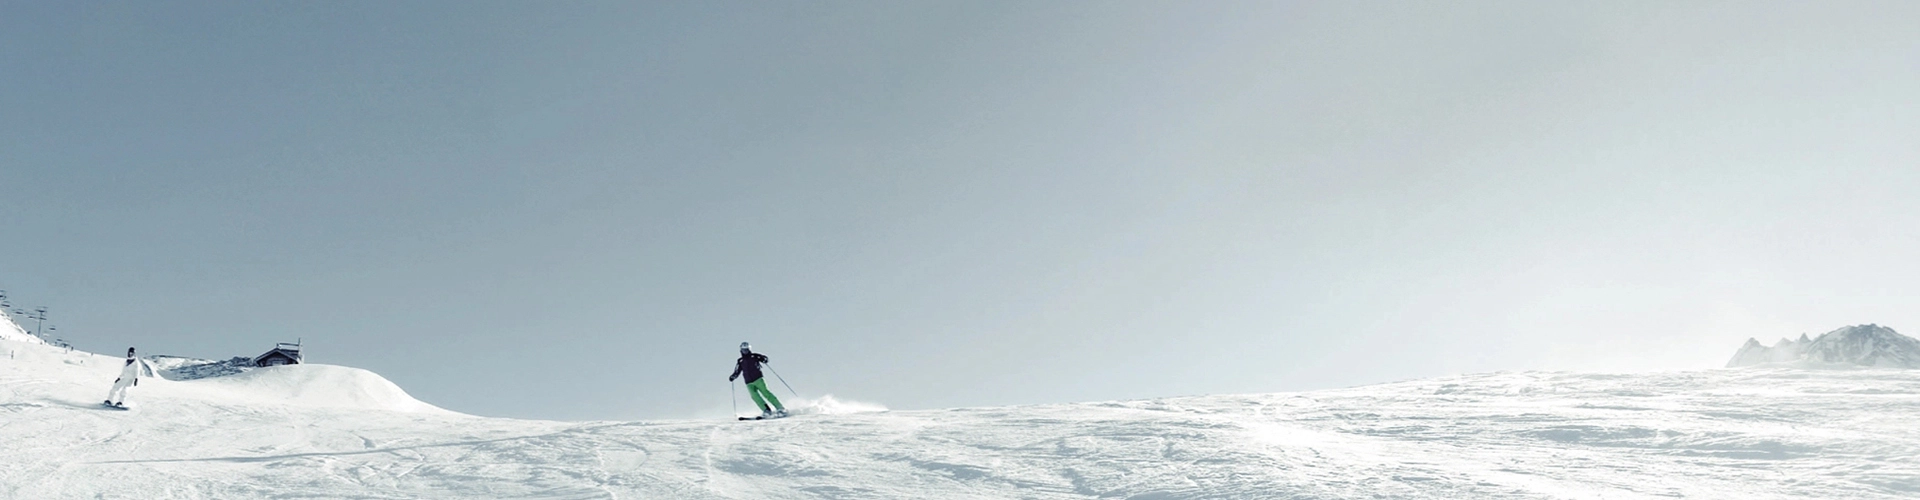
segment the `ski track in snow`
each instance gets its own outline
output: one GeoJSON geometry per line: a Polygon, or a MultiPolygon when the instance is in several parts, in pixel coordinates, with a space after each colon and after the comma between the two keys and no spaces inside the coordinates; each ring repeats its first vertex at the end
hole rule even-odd
{"type": "Polygon", "coordinates": [[[283,372],[257,369],[259,388],[237,382],[144,380],[131,394],[132,411],[103,410],[97,406],[117,371],[118,359],[0,340],[21,354],[0,367],[0,498],[545,498],[550,499],[731,498],[1296,498],[1629,499],[1642,498],[1917,498],[1920,494],[1920,373],[1895,370],[1740,369],[1628,375],[1549,373],[1483,374],[1324,391],[1014,407],[803,415],[768,421],[551,422],[467,416],[419,404],[368,372],[314,365],[283,372]],[[289,383],[348,385],[302,391],[318,401],[276,399],[263,391],[287,389],[289,383]]]}

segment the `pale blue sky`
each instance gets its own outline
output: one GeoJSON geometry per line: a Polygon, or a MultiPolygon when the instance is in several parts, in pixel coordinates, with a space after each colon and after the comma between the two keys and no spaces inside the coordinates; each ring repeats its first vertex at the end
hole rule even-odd
{"type": "Polygon", "coordinates": [[[753,340],[796,389],[912,409],[1324,388],[1461,372],[1519,369],[1674,370],[1718,366],[1747,336],[1776,337],[1871,321],[1920,334],[1920,307],[1912,288],[1920,262],[1920,3],[1164,2],[580,3],[582,2],[0,2],[0,283],[20,305],[48,305],[67,338],[84,348],[228,358],[304,337],[314,361],[374,369],[429,403],[483,415],[576,419],[666,418],[724,410],[734,344],[753,340]]]}

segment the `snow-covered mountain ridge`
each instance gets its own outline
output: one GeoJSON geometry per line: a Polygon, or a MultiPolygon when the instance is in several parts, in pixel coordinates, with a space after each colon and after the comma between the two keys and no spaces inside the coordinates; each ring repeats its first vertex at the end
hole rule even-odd
{"type": "Polygon", "coordinates": [[[164,377],[170,380],[192,380],[223,376],[237,375],[254,369],[251,358],[236,357],[221,361],[165,355],[156,355],[143,358],[152,368],[162,373],[164,377]]]}
{"type": "Polygon", "coordinates": [[[1781,339],[1770,347],[1762,345],[1757,339],[1749,339],[1728,363],[1728,368],[1769,364],[1791,364],[1803,367],[1858,366],[1889,368],[1920,368],[1920,341],[1883,326],[1868,324],[1841,328],[1811,339],[1805,333],[1798,339],[1781,339]]]}
{"type": "Polygon", "coordinates": [[[1632,498],[1914,498],[1920,487],[1920,371],[1752,369],[1628,375],[1508,373],[1462,376],[1337,390],[1013,407],[802,415],[764,423],[724,419],[617,422],[558,422],[487,418],[448,412],[420,403],[370,371],[315,365],[263,368],[237,376],[188,381],[146,380],[131,393],[132,411],[103,410],[97,405],[117,371],[118,359],[0,340],[21,355],[0,361],[0,492],[0,498],[1132,498],[1316,498],[1609,499],[1632,498]]]}

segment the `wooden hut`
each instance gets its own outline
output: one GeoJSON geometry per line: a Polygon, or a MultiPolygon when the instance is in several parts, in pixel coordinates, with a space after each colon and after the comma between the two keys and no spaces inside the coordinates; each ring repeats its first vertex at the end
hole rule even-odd
{"type": "Polygon", "coordinates": [[[303,361],[300,343],[278,343],[275,348],[253,359],[253,364],[258,367],[299,364],[303,361]]]}

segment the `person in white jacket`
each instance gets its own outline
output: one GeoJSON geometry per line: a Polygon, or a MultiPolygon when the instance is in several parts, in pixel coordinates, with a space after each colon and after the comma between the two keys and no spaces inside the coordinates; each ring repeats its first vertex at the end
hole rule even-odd
{"type": "Polygon", "coordinates": [[[136,357],[134,348],[130,347],[120,377],[116,379],[107,399],[104,403],[111,406],[123,406],[127,388],[131,386],[137,386],[140,373],[140,365],[136,357]]]}

